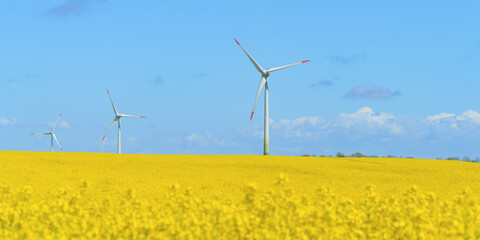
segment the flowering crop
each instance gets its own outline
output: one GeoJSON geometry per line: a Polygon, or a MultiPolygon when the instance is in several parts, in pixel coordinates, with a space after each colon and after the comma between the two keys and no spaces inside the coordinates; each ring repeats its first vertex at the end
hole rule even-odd
{"type": "Polygon", "coordinates": [[[480,239],[480,202],[477,182],[469,174],[478,174],[479,168],[477,164],[444,161],[405,159],[355,159],[239,156],[168,156],[89,154],[70,153],[64,154],[0,152],[0,163],[4,167],[0,174],[0,239],[40,238],[45,239],[73,238],[98,239],[291,239],[480,239]],[[343,182],[331,183],[332,178],[350,175],[343,182]],[[371,184],[353,181],[370,177],[371,184]],[[433,180],[437,174],[444,177],[433,180]],[[318,177],[323,183],[314,182],[318,177]],[[355,193],[345,194],[348,190],[355,193]],[[412,185],[412,179],[418,182],[412,185]]]}

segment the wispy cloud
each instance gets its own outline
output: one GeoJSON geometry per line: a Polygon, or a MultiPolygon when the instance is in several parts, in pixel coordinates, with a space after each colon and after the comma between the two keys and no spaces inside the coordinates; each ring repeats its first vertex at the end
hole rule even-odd
{"type": "MultiPolygon", "coordinates": [[[[60,121],[57,125],[56,129],[57,128],[66,129],[70,129],[73,127],[66,121],[60,121]]],[[[42,122],[42,124],[48,126],[50,128],[52,128],[55,122],[49,121],[46,121],[42,122]]]]}
{"type": "Polygon", "coordinates": [[[331,81],[327,81],[323,80],[325,81],[314,82],[316,83],[311,84],[311,87],[328,87],[333,85],[333,82],[331,81]]]}
{"type": "Polygon", "coordinates": [[[58,6],[51,8],[48,12],[48,14],[56,16],[64,17],[77,14],[80,14],[84,12],[89,9],[89,6],[91,2],[104,2],[104,0],[67,0],[58,6]]]}
{"type": "Polygon", "coordinates": [[[211,146],[221,146],[225,144],[225,140],[221,139],[218,138],[208,131],[203,135],[202,135],[194,133],[189,135],[190,136],[185,137],[185,139],[190,146],[204,146],[202,147],[211,146]]]}
{"type": "Polygon", "coordinates": [[[347,93],[345,97],[347,98],[354,99],[364,98],[365,99],[387,99],[392,97],[401,95],[400,91],[398,90],[392,91],[384,87],[380,86],[372,85],[368,85],[370,86],[357,86],[353,88],[348,92],[347,93]]]}
{"type": "Polygon", "coordinates": [[[13,126],[17,124],[17,120],[14,118],[6,119],[8,118],[0,118],[0,126],[8,127],[13,126]]]}
{"type": "Polygon", "coordinates": [[[73,127],[66,121],[61,121],[58,123],[58,127],[61,128],[66,129],[70,129],[73,127]]]}
{"type": "Polygon", "coordinates": [[[328,56],[328,59],[333,62],[335,63],[342,64],[349,64],[357,61],[362,60],[366,57],[365,56],[364,54],[356,54],[348,56],[336,55],[328,56]]]}
{"type": "Polygon", "coordinates": [[[204,146],[207,144],[207,143],[204,137],[195,133],[194,133],[184,138],[188,141],[187,142],[194,144],[198,144],[204,146]]]}
{"type": "Polygon", "coordinates": [[[316,82],[313,83],[309,86],[314,87],[329,87],[335,84],[333,83],[337,81],[341,78],[337,76],[332,76],[334,77],[325,78],[327,79],[323,78],[321,79],[316,82]]]}

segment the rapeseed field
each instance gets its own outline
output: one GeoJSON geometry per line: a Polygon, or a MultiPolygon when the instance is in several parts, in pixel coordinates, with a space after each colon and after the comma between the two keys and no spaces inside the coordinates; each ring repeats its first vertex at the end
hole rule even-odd
{"type": "Polygon", "coordinates": [[[480,212],[479,185],[480,164],[445,160],[295,157],[266,156],[132,155],[77,153],[0,152],[0,239],[57,239],[62,238],[105,239],[336,239],[480,239],[480,212]]]}

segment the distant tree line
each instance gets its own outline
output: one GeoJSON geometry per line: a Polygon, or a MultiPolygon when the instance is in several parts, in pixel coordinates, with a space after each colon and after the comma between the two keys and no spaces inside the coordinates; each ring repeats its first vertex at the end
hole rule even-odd
{"type": "MultiPolygon", "coordinates": [[[[460,157],[448,157],[443,160],[453,160],[469,162],[478,162],[476,163],[480,162],[480,157],[477,156],[475,159],[471,158],[468,156],[464,156],[461,160],[460,157]]],[[[443,158],[436,158],[441,160],[443,158]]]]}
{"type": "MultiPolygon", "coordinates": [[[[378,156],[374,155],[365,155],[361,153],[357,152],[354,153],[350,155],[346,155],[340,152],[339,151],[336,155],[336,157],[354,157],[361,158],[359,157],[366,158],[378,158],[378,156]]],[[[397,158],[396,156],[392,155],[389,155],[385,156],[379,156],[382,158],[397,158]]],[[[408,157],[404,157],[407,158],[414,158],[410,156],[408,157]]],[[[399,158],[403,158],[401,155],[399,158]]]]}
{"type": "MultiPolygon", "coordinates": [[[[378,156],[374,155],[365,155],[359,152],[352,153],[351,155],[340,153],[342,152],[336,152],[338,153],[334,156],[336,157],[340,157],[361,158],[378,158],[378,156]]],[[[448,157],[443,160],[451,160],[470,162],[475,162],[479,163],[480,161],[480,157],[476,157],[475,159],[465,156],[464,157],[460,159],[460,157],[448,157]]],[[[406,157],[399,156],[401,157],[397,157],[393,155],[389,155],[385,156],[381,156],[381,158],[414,158],[410,156],[406,157]]],[[[305,154],[301,156],[310,157],[316,157],[316,155],[305,154]]],[[[319,157],[334,157],[331,155],[319,155],[319,157]]],[[[435,158],[437,159],[442,160],[444,159],[442,158],[435,158]]]]}
{"type": "MultiPolygon", "coordinates": [[[[349,155],[348,154],[344,154],[340,152],[339,152],[334,156],[337,157],[343,157],[362,158],[378,158],[379,156],[373,155],[365,155],[359,152],[356,152],[349,155]]],[[[381,158],[398,158],[396,156],[392,155],[389,155],[385,156],[380,156],[381,158]]],[[[316,155],[305,154],[301,156],[310,157],[316,157],[316,155]]],[[[319,157],[334,157],[331,155],[319,155],[319,157]]],[[[412,157],[404,157],[407,158],[414,158],[412,157]]],[[[399,158],[403,158],[401,155],[399,158]]]]}

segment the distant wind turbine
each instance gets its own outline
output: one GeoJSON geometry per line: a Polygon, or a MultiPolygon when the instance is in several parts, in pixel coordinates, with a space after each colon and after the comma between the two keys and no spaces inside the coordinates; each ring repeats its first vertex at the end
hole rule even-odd
{"type": "Polygon", "coordinates": [[[252,119],[257,102],[262,88],[265,84],[265,98],[264,133],[264,155],[269,155],[269,122],[268,101],[268,78],[271,72],[272,72],[292,66],[308,62],[311,60],[306,60],[294,63],[276,67],[269,68],[265,70],[262,68],[260,66],[248,53],[240,44],[235,38],[235,41],[240,47],[248,57],[255,67],[262,75],[262,76],[255,100],[251,115],[250,120],[252,119]]]}
{"type": "Polygon", "coordinates": [[[107,92],[109,96],[111,102],[115,115],[115,117],[112,123],[106,133],[102,139],[102,141],[103,141],[108,133],[115,123],[116,122],[118,122],[118,154],[122,153],[121,152],[121,125],[120,121],[122,117],[129,117],[146,118],[143,116],[138,116],[123,114],[118,113],[116,109],[112,99],[110,95],[109,91],[107,88],[107,92]]]}
{"type": "Polygon", "coordinates": [[[55,140],[58,145],[58,146],[61,150],[63,153],[63,150],[54,132],[54,130],[59,121],[59,120],[62,115],[63,114],[60,114],[52,128],[50,132],[44,133],[31,133],[31,135],[50,135],[51,137],[51,152],[53,152],[53,142],[54,138],[55,140]]]}

